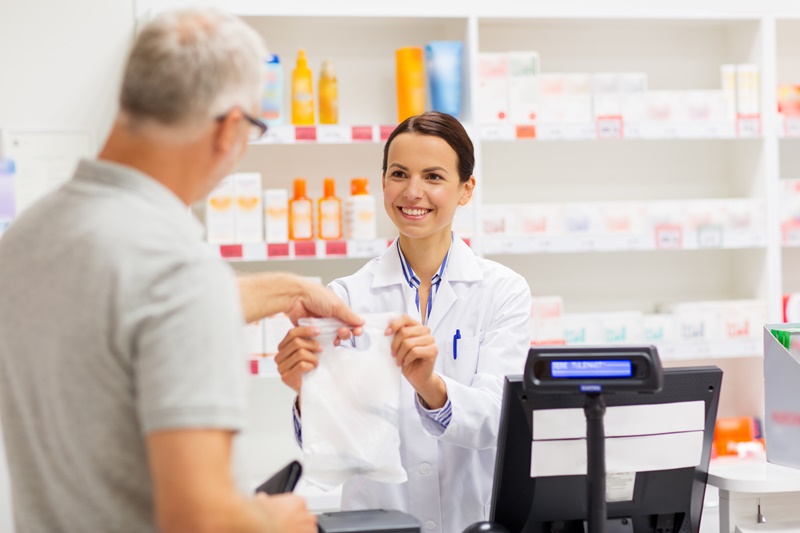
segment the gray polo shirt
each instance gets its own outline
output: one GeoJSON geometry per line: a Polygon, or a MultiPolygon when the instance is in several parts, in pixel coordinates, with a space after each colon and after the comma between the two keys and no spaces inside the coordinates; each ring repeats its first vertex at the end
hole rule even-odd
{"type": "Polygon", "coordinates": [[[242,312],[235,278],[229,266],[213,256],[201,240],[202,228],[176,196],[152,178],[127,167],[100,161],[82,161],[73,180],[26,211],[0,240],[0,410],[9,463],[14,511],[18,532],[143,532],[155,530],[152,487],[147,462],[145,436],[153,431],[183,428],[241,429],[245,420],[246,368],[242,343],[242,312]]]}

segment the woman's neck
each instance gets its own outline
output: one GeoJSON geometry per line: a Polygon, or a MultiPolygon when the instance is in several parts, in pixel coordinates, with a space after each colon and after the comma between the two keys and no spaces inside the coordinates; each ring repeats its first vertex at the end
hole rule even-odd
{"type": "Polygon", "coordinates": [[[422,283],[428,284],[441,265],[450,247],[452,238],[449,230],[420,239],[410,238],[401,234],[399,238],[400,247],[406,260],[422,283]]]}

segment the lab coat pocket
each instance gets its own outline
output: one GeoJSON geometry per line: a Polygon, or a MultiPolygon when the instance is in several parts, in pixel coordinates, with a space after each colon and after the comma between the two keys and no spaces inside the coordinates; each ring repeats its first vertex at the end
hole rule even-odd
{"type": "Polygon", "coordinates": [[[482,335],[467,337],[462,337],[456,340],[449,340],[444,367],[446,376],[456,380],[466,385],[471,385],[473,378],[476,373],[482,335]]]}

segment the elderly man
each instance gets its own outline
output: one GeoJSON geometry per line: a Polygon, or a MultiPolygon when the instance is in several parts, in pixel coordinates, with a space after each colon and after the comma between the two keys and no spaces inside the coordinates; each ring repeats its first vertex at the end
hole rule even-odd
{"type": "Polygon", "coordinates": [[[237,281],[230,268],[209,253],[201,241],[201,228],[186,206],[205,197],[239,162],[250,140],[263,134],[265,127],[254,116],[258,108],[263,45],[258,35],[237,18],[213,11],[183,11],[161,15],[141,30],[129,58],[122,83],[119,116],[97,161],[81,161],[72,181],[25,212],[0,242],[0,406],[9,460],[15,513],[18,532],[180,531],[185,532],[316,532],[315,520],[299,496],[247,497],[237,485],[231,441],[244,424],[246,372],[241,335],[243,318],[254,319],[284,311],[295,317],[306,315],[336,316],[357,329],[360,320],[333,293],[290,274],[257,275],[237,281]]]}

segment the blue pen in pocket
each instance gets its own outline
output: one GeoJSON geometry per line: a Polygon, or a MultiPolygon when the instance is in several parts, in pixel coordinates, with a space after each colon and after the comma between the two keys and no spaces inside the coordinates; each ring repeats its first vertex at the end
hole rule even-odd
{"type": "Polygon", "coordinates": [[[458,328],[453,338],[453,359],[456,360],[457,358],[457,342],[461,337],[460,331],[458,328]]]}

